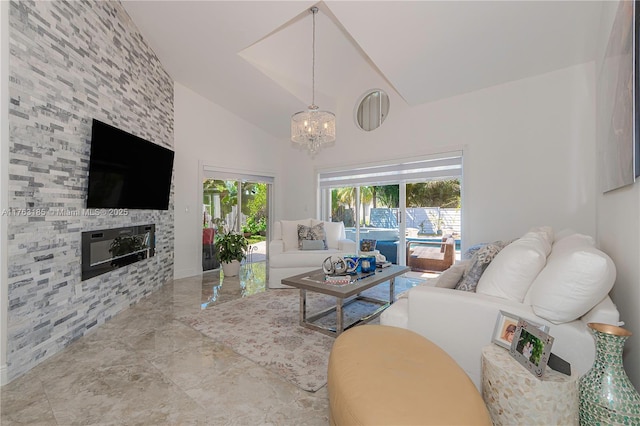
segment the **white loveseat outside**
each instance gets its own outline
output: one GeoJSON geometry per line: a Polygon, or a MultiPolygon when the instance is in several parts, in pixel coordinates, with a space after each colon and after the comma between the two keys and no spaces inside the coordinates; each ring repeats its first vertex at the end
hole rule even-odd
{"type": "Polygon", "coordinates": [[[608,295],[615,280],[615,267],[609,256],[596,249],[592,237],[576,234],[568,236],[559,235],[546,255],[531,247],[527,238],[529,234],[502,249],[485,269],[477,285],[476,292],[456,290],[446,283],[447,279],[444,274],[410,290],[381,314],[381,324],[406,328],[421,334],[445,350],[466,372],[479,389],[481,388],[481,349],[491,343],[496,322],[500,311],[549,327],[549,334],[555,338],[551,351],[570,363],[573,371],[581,376],[592,367],[595,356],[595,343],[586,323],[595,322],[619,325],[619,312],[608,295]],[[538,263],[534,268],[530,263],[538,263]]]}
{"type": "Polygon", "coordinates": [[[343,222],[330,222],[313,219],[306,219],[302,220],[280,220],[274,222],[272,236],[269,246],[269,278],[269,288],[291,288],[280,282],[284,278],[321,268],[323,260],[332,255],[340,256],[357,254],[357,246],[355,241],[347,239],[343,222]],[[300,250],[298,246],[298,234],[297,229],[298,225],[313,226],[323,223],[328,248],[320,250],[300,250]]]}

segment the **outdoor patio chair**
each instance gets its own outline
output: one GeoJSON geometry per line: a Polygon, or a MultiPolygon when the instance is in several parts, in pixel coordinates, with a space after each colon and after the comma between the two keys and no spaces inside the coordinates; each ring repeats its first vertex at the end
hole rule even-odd
{"type": "Polygon", "coordinates": [[[411,241],[407,242],[407,264],[413,271],[428,272],[441,272],[449,268],[455,262],[455,239],[450,236],[444,236],[440,242],[418,241],[411,241]]]}

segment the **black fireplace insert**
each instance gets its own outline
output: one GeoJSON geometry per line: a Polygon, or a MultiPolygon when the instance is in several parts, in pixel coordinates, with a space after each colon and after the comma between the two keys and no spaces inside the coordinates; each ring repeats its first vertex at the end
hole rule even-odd
{"type": "Polygon", "coordinates": [[[82,232],[82,281],[110,271],[153,256],[155,252],[155,224],[128,227],[82,232]]]}

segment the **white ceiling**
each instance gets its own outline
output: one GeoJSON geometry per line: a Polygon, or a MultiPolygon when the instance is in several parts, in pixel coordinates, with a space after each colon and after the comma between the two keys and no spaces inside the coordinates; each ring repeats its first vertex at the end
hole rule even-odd
{"type": "Polygon", "coordinates": [[[219,105],[279,138],[289,138],[289,116],[311,104],[311,52],[312,16],[308,9],[315,4],[321,9],[316,18],[316,104],[323,109],[333,110],[348,86],[367,75],[386,80],[411,107],[429,102],[593,60],[601,6],[598,1],[338,1],[208,1],[124,0],[124,7],[173,79],[219,105]]]}

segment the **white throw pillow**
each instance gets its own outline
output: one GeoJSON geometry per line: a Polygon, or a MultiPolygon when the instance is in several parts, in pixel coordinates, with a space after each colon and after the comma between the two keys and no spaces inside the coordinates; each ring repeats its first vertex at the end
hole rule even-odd
{"type": "Polygon", "coordinates": [[[454,264],[437,277],[435,287],[454,289],[461,278],[463,274],[471,260],[464,260],[458,262],[454,264]]]}
{"type": "Polygon", "coordinates": [[[556,243],[544,269],[536,277],[527,296],[535,313],[553,323],[558,324],[572,321],[579,318],[589,311],[605,297],[613,287],[616,275],[616,271],[614,263],[606,254],[592,246],[586,245],[561,247],[556,253],[556,243]]]}
{"type": "Polygon", "coordinates": [[[554,242],[554,234],[553,229],[549,226],[539,226],[541,227],[535,227],[531,228],[528,232],[533,232],[540,233],[540,234],[549,245],[551,247],[554,242]]]}
{"type": "Polygon", "coordinates": [[[343,238],[343,231],[344,227],[343,222],[329,222],[312,219],[311,221],[313,227],[319,223],[324,223],[324,227],[326,238],[327,245],[329,249],[339,249],[339,245],[338,241],[343,238]]]}
{"type": "MultiPolygon", "coordinates": [[[[572,230],[567,229],[557,233],[556,233],[550,256],[558,256],[564,252],[570,251],[582,247],[595,247],[595,242],[593,238],[587,235],[579,234],[572,230]]],[[[530,294],[531,296],[531,286],[524,298],[523,303],[527,305],[531,305],[530,294]]],[[[549,255],[547,260],[549,260],[549,255]]]]}
{"type": "Polygon", "coordinates": [[[551,238],[546,231],[530,231],[520,238],[511,243],[499,252],[483,273],[477,285],[476,292],[514,301],[522,302],[529,288],[536,277],[545,266],[547,257],[551,251],[551,238]]]}
{"type": "Polygon", "coordinates": [[[559,253],[562,251],[570,251],[576,248],[583,247],[595,247],[595,240],[590,236],[582,234],[576,233],[556,241],[553,246],[553,253],[559,253]]]}
{"type": "Polygon", "coordinates": [[[298,250],[298,234],[297,225],[311,226],[311,219],[306,219],[304,220],[294,220],[296,221],[283,220],[281,221],[282,231],[282,238],[284,245],[284,251],[298,250]]]}

